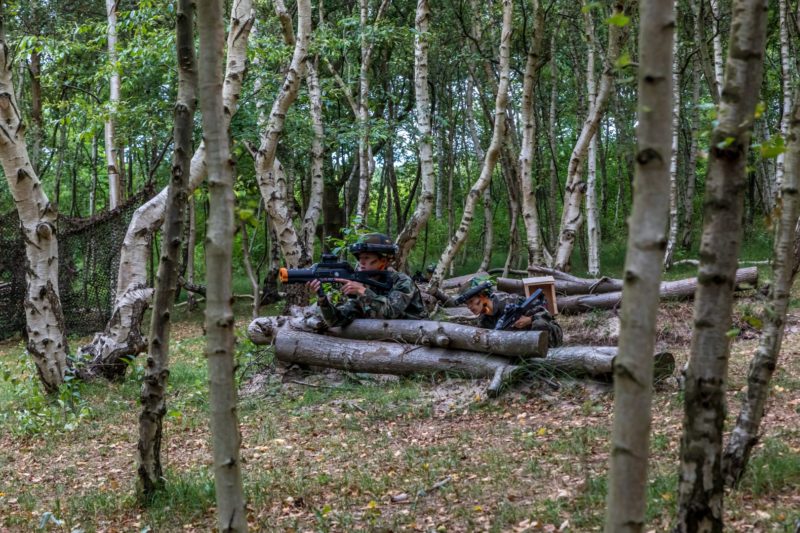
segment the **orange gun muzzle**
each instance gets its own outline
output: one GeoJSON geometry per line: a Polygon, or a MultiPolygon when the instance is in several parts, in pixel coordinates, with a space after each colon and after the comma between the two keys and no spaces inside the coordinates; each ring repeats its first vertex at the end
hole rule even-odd
{"type": "Polygon", "coordinates": [[[279,269],[279,278],[282,283],[287,283],[288,281],[288,272],[287,268],[284,267],[279,269]]]}

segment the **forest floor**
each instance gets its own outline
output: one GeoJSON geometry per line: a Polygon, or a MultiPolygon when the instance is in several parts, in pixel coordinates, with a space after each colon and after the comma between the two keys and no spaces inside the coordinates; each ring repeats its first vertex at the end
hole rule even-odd
{"type": "MultiPolygon", "coordinates": [[[[521,385],[495,400],[484,397],[484,382],[449,378],[381,379],[339,373],[280,377],[271,365],[271,355],[245,339],[246,309],[237,323],[242,385],[240,411],[243,470],[251,528],[262,531],[590,531],[602,529],[613,396],[607,384],[575,382],[556,375],[521,385]]],[[[42,398],[20,341],[0,343],[0,464],[0,531],[210,531],[215,525],[203,333],[199,316],[180,319],[173,325],[169,401],[162,452],[165,461],[167,489],[146,507],[136,499],[136,458],[138,399],[142,357],[123,382],[69,386],[56,407],[42,398]]],[[[774,376],[762,436],[741,486],[725,498],[725,520],[730,531],[793,531],[800,514],[800,316],[795,304],[787,328],[780,365],[774,376]]],[[[667,532],[675,514],[682,397],[676,378],[658,385],[654,397],[647,529],[667,532]]],[[[758,341],[758,332],[749,324],[759,305],[746,299],[736,301],[738,336],[730,353],[729,426],[734,422],[745,387],[747,367],[758,341]]],[[[679,369],[686,360],[691,333],[691,303],[672,303],[661,306],[658,345],[675,353],[679,369]]],[[[560,318],[568,344],[615,344],[618,321],[610,311],[560,318]]]]}

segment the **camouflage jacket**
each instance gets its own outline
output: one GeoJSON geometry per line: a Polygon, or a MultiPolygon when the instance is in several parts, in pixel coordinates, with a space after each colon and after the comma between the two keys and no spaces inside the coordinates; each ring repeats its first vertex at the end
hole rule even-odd
{"type": "Polygon", "coordinates": [[[353,298],[347,298],[344,302],[334,306],[330,302],[327,297],[319,299],[319,308],[323,318],[329,327],[342,326],[349,324],[353,319],[360,318],[402,319],[422,319],[427,318],[427,313],[422,300],[419,289],[409,276],[403,273],[392,271],[386,280],[391,283],[391,290],[383,290],[368,286],[364,295],[353,298]]]}
{"type": "MultiPolygon", "coordinates": [[[[525,316],[529,316],[533,319],[529,329],[535,331],[546,331],[549,336],[549,346],[553,347],[561,345],[563,341],[563,332],[560,326],[544,306],[534,306],[525,313],[525,316]]],[[[512,304],[520,304],[525,300],[521,296],[500,292],[496,292],[491,296],[493,313],[492,315],[480,314],[478,326],[483,328],[494,329],[497,322],[503,314],[507,305],[512,304]]]]}

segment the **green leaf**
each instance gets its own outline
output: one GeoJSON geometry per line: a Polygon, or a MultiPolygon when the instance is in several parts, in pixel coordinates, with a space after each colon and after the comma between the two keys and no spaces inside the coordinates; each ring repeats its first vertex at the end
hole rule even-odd
{"type": "Polygon", "coordinates": [[[786,149],[783,137],[779,133],[769,139],[761,143],[760,149],[761,158],[768,159],[774,158],[783,153],[785,153],[786,149]]]}
{"type": "Polygon", "coordinates": [[[619,27],[624,27],[629,24],[631,18],[621,13],[617,13],[607,18],[606,21],[607,24],[612,25],[619,27]]]}
{"type": "Polygon", "coordinates": [[[630,55],[626,51],[619,56],[615,62],[615,68],[623,68],[631,64],[632,62],[630,55]]]}
{"type": "Polygon", "coordinates": [[[760,331],[763,327],[763,321],[759,318],[755,316],[743,316],[743,320],[752,327],[760,331]]]}
{"type": "Polygon", "coordinates": [[[736,337],[740,334],[741,330],[738,328],[732,328],[732,329],[728,331],[725,335],[730,338],[734,338],[736,337]]]}
{"type": "Polygon", "coordinates": [[[727,137],[722,141],[720,142],[715,146],[719,149],[724,149],[731,146],[735,140],[735,138],[733,137],[727,137]]]}

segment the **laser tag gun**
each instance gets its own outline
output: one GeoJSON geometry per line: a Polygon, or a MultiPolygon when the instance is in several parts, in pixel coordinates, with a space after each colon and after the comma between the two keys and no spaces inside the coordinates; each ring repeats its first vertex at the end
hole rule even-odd
{"type": "Polygon", "coordinates": [[[493,287],[493,283],[489,280],[467,290],[456,298],[455,297],[454,304],[457,305],[461,305],[473,297],[482,293],[485,291],[490,292],[493,287]]]}
{"type": "Polygon", "coordinates": [[[295,269],[279,268],[279,278],[282,283],[305,283],[314,279],[324,282],[337,282],[337,278],[354,281],[386,291],[392,289],[392,283],[387,279],[392,272],[384,270],[355,270],[352,265],[346,262],[339,261],[337,256],[333,254],[322,254],[321,261],[306,269],[295,269]]]}
{"type": "Polygon", "coordinates": [[[498,320],[495,326],[494,330],[503,330],[507,329],[511,326],[529,310],[536,307],[545,305],[545,298],[542,289],[537,289],[527,298],[520,304],[510,304],[506,305],[504,312],[498,320]]]}

